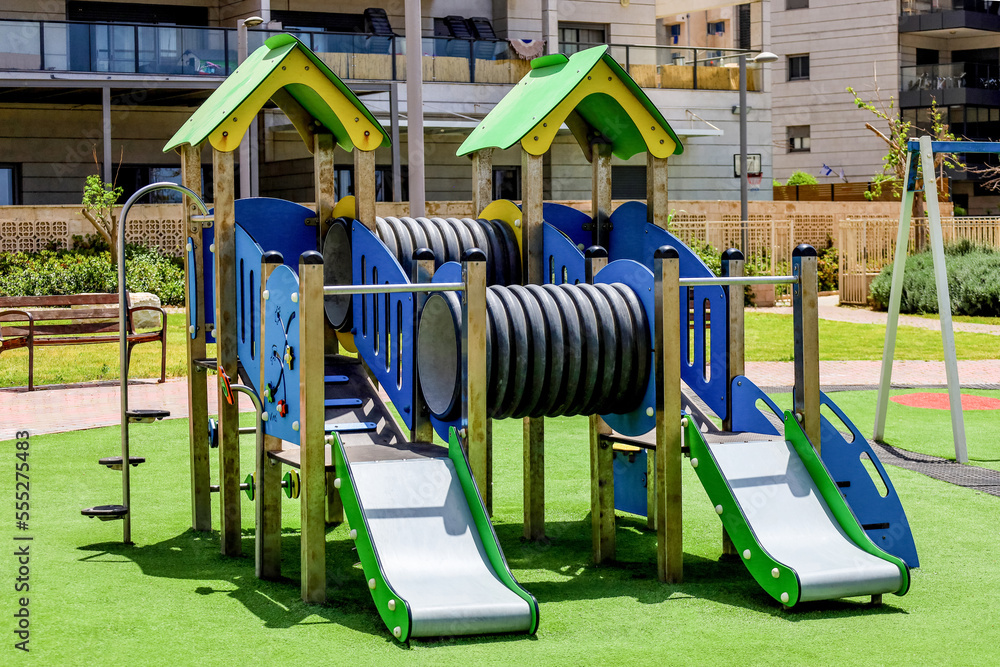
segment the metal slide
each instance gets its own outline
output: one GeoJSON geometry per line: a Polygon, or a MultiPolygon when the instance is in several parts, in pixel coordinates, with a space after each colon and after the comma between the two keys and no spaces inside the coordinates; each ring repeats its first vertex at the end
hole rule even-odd
{"type": "MultiPolygon", "coordinates": [[[[411,443],[397,437],[387,439],[372,431],[356,430],[339,419],[330,420],[328,411],[328,430],[333,432],[337,483],[361,564],[379,614],[391,632],[401,641],[416,637],[518,632],[534,633],[538,624],[538,602],[513,579],[472,477],[469,465],[453,432],[449,449],[426,443],[411,443]]],[[[350,382],[327,384],[327,404],[349,394],[362,398],[366,406],[378,403],[380,410],[363,409],[384,428],[383,404],[369,381],[341,366],[352,377],[350,382]]]]}
{"type": "Polygon", "coordinates": [[[688,419],[684,434],[690,448],[691,462],[745,565],[766,592],[789,608],[799,602],[891,593],[903,596],[909,588],[909,569],[902,559],[880,550],[865,533],[796,420],[785,412],[785,438],[742,441],[730,437],[709,443],[696,425],[696,419],[688,419]]]}

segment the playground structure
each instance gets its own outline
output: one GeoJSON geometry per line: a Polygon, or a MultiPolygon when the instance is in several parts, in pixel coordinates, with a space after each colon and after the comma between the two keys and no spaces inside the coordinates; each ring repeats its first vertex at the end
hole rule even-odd
{"type": "Polygon", "coordinates": [[[646,515],[657,530],[657,572],[661,581],[682,581],[681,466],[685,449],[724,524],[724,550],[738,552],[764,590],[789,608],[800,601],[906,592],[916,553],[899,499],[865,439],[819,390],[815,251],[800,245],[793,258],[793,276],[744,279],[742,254],[727,250],[720,279],[667,230],[667,158],[683,149],[663,117],[602,46],[567,56],[544,56],[472,133],[459,152],[472,155],[476,219],[376,218],[374,150],[389,138],[351,91],[293,36],[272,37],[232,74],[165,146],[181,150],[183,182],[197,194],[202,143],[214,147],[215,202],[209,217],[186,211],[189,412],[193,528],[212,529],[206,370],[219,371],[220,545],[224,555],[241,554],[239,431],[236,401],[225,401],[230,377],[260,402],[255,473],[245,484],[255,504],[257,576],[280,576],[281,466],[300,471],[301,589],[305,602],[326,601],[326,524],[346,519],[377,611],[395,638],[537,630],[539,605],[512,577],[489,519],[492,505],[491,419],[524,419],[524,532],[528,539],[544,538],[544,418],[569,414],[589,415],[594,561],[615,558],[615,509],[646,515]],[[234,200],[232,155],[252,118],[269,98],[284,110],[314,153],[317,211],[272,198],[234,200]],[[743,285],[778,280],[793,285],[796,376],[793,413],[783,414],[743,373],[743,285]],[[542,159],[562,124],[568,126],[593,165],[593,216],[542,201],[542,159]],[[627,158],[647,152],[648,204],[630,203],[611,211],[611,155],[627,158]],[[523,203],[490,202],[492,151],[521,144],[523,203]],[[355,195],[334,201],[333,146],[353,151],[355,195]],[[869,455],[890,492],[881,498],[859,457],[869,455]],[[850,443],[819,412],[826,404],[854,435],[850,443]],[[218,345],[215,360],[204,355],[208,333],[218,345]],[[781,499],[761,510],[758,497],[781,499]],[[378,391],[387,395],[400,418],[395,418],[378,391]],[[449,447],[433,444],[435,431],[449,447]]]}

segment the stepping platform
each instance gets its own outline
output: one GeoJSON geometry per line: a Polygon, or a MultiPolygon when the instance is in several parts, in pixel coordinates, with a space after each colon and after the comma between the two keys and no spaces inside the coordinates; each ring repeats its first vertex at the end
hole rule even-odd
{"type": "Polygon", "coordinates": [[[161,420],[166,417],[170,416],[170,411],[159,409],[134,409],[126,411],[126,416],[130,423],[151,423],[157,420],[161,420]]]}
{"type": "Polygon", "coordinates": [[[128,513],[128,508],[122,505],[101,505],[81,510],[81,514],[85,516],[98,518],[103,521],[118,520],[123,519],[128,513]]]}
{"type": "MultiPolygon", "coordinates": [[[[99,459],[99,464],[114,470],[121,470],[122,466],[122,456],[116,456],[114,457],[108,457],[99,459]]],[[[129,456],[129,464],[136,468],[140,464],[145,463],[146,459],[143,457],[137,457],[129,456]]]]}
{"type": "Polygon", "coordinates": [[[202,358],[200,359],[193,359],[192,362],[194,366],[214,371],[217,370],[217,358],[202,358]]]}

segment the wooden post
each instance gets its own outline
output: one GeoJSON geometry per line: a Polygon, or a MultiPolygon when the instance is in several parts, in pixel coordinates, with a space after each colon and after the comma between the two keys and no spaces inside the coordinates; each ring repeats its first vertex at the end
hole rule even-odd
{"type": "MultiPolygon", "coordinates": [[[[211,518],[211,482],[208,433],[207,374],[204,368],[195,366],[194,360],[206,358],[206,328],[205,324],[203,246],[202,222],[191,220],[191,216],[198,211],[193,203],[188,202],[184,209],[185,246],[190,242],[193,252],[193,261],[189,261],[185,252],[185,274],[186,306],[189,323],[193,309],[195,326],[194,337],[190,332],[185,336],[187,351],[187,381],[192,514],[192,529],[200,531],[210,531],[212,527],[211,518]],[[196,293],[192,295],[187,288],[194,282],[196,293]]],[[[182,171],[182,184],[200,196],[202,192],[201,185],[201,146],[191,146],[186,144],[181,147],[182,171]]]]}
{"type": "Polygon", "coordinates": [[[668,207],[668,171],[667,158],[658,158],[647,152],[647,171],[646,175],[647,191],[647,221],[666,230],[669,216],[668,207]]]}
{"type": "MultiPolygon", "coordinates": [[[[522,275],[526,284],[543,284],[544,278],[542,235],[543,173],[543,156],[530,154],[522,149],[522,275]]],[[[544,484],[544,418],[524,418],[523,423],[523,444],[524,448],[523,473],[523,487],[524,535],[526,539],[537,540],[545,537],[544,484]]]]}
{"type": "MultiPolygon", "coordinates": [[[[726,368],[727,366],[726,399],[727,413],[723,420],[723,430],[732,431],[733,406],[732,385],[735,378],[745,373],[744,285],[731,285],[726,288],[727,304],[728,334],[726,368]]],[[[742,277],[744,273],[745,260],[741,250],[731,248],[722,253],[721,272],[724,277],[742,277]]],[[[735,555],[737,552],[724,526],[722,532],[722,551],[724,555],[735,555]]]]}
{"type": "Polygon", "coordinates": [[[662,582],[681,583],[683,575],[681,460],[682,431],[679,422],[681,415],[680,360],[677,351],[680,347],[679,255],[673,247],[663,246],[654,253],[654,280],[656,329],[655,346],[657,406],[656,423],[656,508],[658,577],[662,582]]]}
{"type": "Polygon", "coordinates": [[[817,452],[821,454],[820,401],[818,326],[817,253],[810,245],[802,244],[793,249],[792,272],[800,281],[793,285],[794,363],[793,411],[817,452]]]}
{"type": "MultiPolygon", "coordinates": [[[[595,564],[615,560],[616,554],[615,512],[614,497],[614,451],[612,445],[600,436],[611,434],[611,429],[599,415],[589,415],[589,428],[591,477],[591,503],[593,560],[595,564]]],[[[586,283],[593,284],[595,274],[607,265],[607,250],[599,246],[593,246],[586,251],[586,283]]]]}
{"type": "MultiPolygon", "coordinates": [[[[217,346],[217,367],[232,379],[237,378],[237,282],[235,256],[234,153],[213,150],[215,207],[214,216],[215,239],[214,244],[216,295],[215,337],[217,346]]],[[[239,428],[238,396],[234,396],[231,406],[224,396],[223,383],[218,381],[220,482],[221,526],[221,551],[223,555],[238,556],[242,554],[241,535],[239,428]]]]}
{"type": "Polygon", "coordinates": [[[325,524],[326,513],[324,357],[323,348],[316,343],[322,340],[325,315],[323,301],[323,257],[315,251],[308,251],[299,258],[299,337],[300,391],[299,395],[300,415],[300,492],[301,526],[300,554],[301,560],[301,594],[304,602],[322,603],[326,601],[325,524]]]}
{"type": "MultiPolygon", "coordinates": [[[[434,435],[433,427],[430,421],[430,414],[423,397],[419,382],[419,375],[415,364],[412,370],[413,394],[411,441],[432,442],[434,435]]],[[[411,279],[414,284],[431,282],[435,271],[435,258],[432,250],[428,248],[421,248],[414,252],[411,279]]],[[[414,293],[414,323],[418,322],[420,314],[429,294],[424,292],[414,293]]]]}
{"type": "Polygon", "coordinates": [[[336,184],[334,155],[335,143],[333,135],[328,132],[318,132],[313,135],[314,183],[315,200],[317,219],[317,232],[319,240],[317,248],[321,248],[333,216],[333,211],[336,201],[335,184],[336,184]]]}
{"type": "Polygon", "coordinates": [[[592,234],[593,244],[607,248],[609,244],[610,231],[609,222],[612,206],[611,144],[603,142],[594,142],[591,147],[592,151],[592,219],[593,229],[592,234]]]}
{"type": "MultiPolygon", "coordinates": [[[[281,464],[269,458],[267,452],[281,450],[281,439],[270,435],[264,435],[262,450],[256,452],[255,488],[255,517],[256,521],[255,564],[257,577],[263,579],[278,579],[281,573],[281,464]]],[[[284,262],[279,252],[269,251],[263,255],[260,274],[261,287],[259,349],[266,349],[265,330],[267,301],[263,296],[268,279],[275,269],[284,262]]],[[[260,387],[266,386],[265,364],[261,364],[260,387]]],[[[264,410],[268,409],[265,401],[264,410]]]]}
{"type": "Polygon", "coordinates": [[[492,200],[493,190],[493,148],[486,148],[472,153],[472,200],[474,216],[478,216],[492,200]]]}
{"type": "Polygon", "coordinates": [[[376,232],[375,220],[376,182],[375,151],[362,151],[356,148],[353,152],[354,156],[354,191],[356,212],[354,217],[361,222],[372,232],[376,232]]]}
{"type": "Polygon", "coordinates": [[[463,321],[462,350],[465,390],[463,394],[463,411],[467,427],[465,442],[472,472],[488,513],[492,514],[492,455],[487,437],[487,370],[486,347],[487,323],[486,296],[486,255],[482,250],[472,249],[465,252],[462,263],[465,288],[463,295],[463,321]]]}

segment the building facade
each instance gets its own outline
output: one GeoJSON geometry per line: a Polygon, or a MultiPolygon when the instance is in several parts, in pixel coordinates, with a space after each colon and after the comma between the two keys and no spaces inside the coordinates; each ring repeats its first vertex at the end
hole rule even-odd
{"type": "MultiPolygon", "coordinates": [[[[822,182],[866,181],[882,171],[882,159],[888,151],[885,142],[864,126],[867,121],[884,131],[886,124],[855,105],[846,87],[853,87],[863,98],[874,101],[878,97],[891,109],[922,130],[930,130],[931,101],[935,100],[951,130],[959,139],[1000,141],[1000,2],[975,0],[881,0],[872,3],[853,0],[773,0],[771,10],[772,50],[783,57],[774,67],[772,140],[774,145],[775,178],[786,179],[796,170],[811,173],[822,182]]],[[[977,214],[998,213],[1000,197],[982,187],[982,177],[967,171],[951,172],[954,202],[977,214]]],[[[989,163],[983,156],[965,155],[964,162],[973,165],[989,163]]]]}
{"type": "MultiPolygon", "coordinates": [[[[670,199],[739,199],[733,161],[739,144],[734,42],[735,28],[724,25],[711,51],[673,42],[654,0],[567,0],[540,4],[526,0],[434,0],[423,3],[421,48],[406,48],[402,0],[369,0],[361,5],[319,0],[132,0],[7,0],[0,10],[0,204],[66,204],[79,203],[86,175],[98,173],[124,187],[126,196],[148,182],[179,179],[179,158],[160,149],[199,103],[238,65],[242,38],[251,52],[273,34],[292,31],[356,91],[384,125],[397,124],[399,142],[378,152],[379,195],[383,200],[407,199],[406,57],[415,52],[422,58],[425,184],[427,200],[470,200],[471,176],[468,160],[454,153],[471,130],[529,69],[530,58],[545,52],[545,42],[566,53],[604,43],[656,104],[685,144],[684,154],[670,160],[670,199]],[[240,22],[256,15],[265,21],[241,34],[240,22]]],[[[287,118],[275,108],[260,114],[249,160],[239,168],[252,174],[249,194],[313,201],[312,162],[287,118]]],[[[546,194],[549,199],[590,199],[590,167],[566,129],[546,167],[546,194]]],[[[761,67],[750,71],[749,152],[761,155],[764,172],[771,173],[769,71],[761,67]]],[[[520,198],[519,155],[513,150],[494,155],[496,197],[520,198]]],[[[614,163],[615,198],[645,197],[645,162],[637,160],[614,163]]],[[[339,196],[351,192],[351,164],[346,152],[337,173],[339,196]]],[[[766,10],[757,12],[752,48],[759,50],[766,41],[766,10]]],[[[206,195],[211,193],[211,161],[207,152],[203,163],[206,195]]],[[[766,189],[750,198],[770,199],[766,189]]]]}

